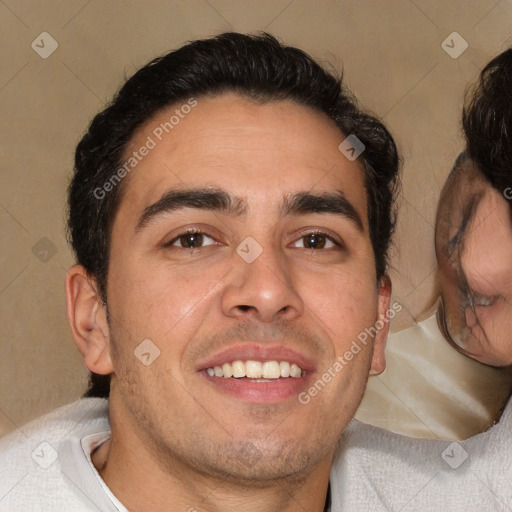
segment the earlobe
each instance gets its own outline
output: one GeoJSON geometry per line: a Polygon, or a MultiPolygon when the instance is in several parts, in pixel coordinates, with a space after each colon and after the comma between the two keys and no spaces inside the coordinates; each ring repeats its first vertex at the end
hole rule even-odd
{"type": "Polygon", "coordinates": [[[390,316],[389,316],[391,296],[391,280],[385,275],[380,281],[379,285],[378,308],[378,318],[376,322],[377,333],[374,340],[374,347],[370,371],[370,375],[380,375],[386,368],[385,348],[390,326],[390,316]]]}
{"type": "Polygon", "coordinates": [[[74,341],[82,355],[87,368],[94,373],[103,374],[112,374],[113,368],[110,354],[109,337],[109,331],[105,307],[98,292],[96,282],[81,265],[74,265],[66,272],[66,299],[67,315],[74,341]]]}

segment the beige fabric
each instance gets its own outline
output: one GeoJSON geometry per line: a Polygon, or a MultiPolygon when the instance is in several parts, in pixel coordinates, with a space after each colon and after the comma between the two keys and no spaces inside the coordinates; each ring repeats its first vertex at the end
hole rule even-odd
{"type": "Polygon", "coordinates": [[[497,369],[483,365],[462,355],[445,342],[440,331],[434,315],[410,328],[391,335],[387,347],[387,369],[381,376],[371,377],[362,403],[356,416],[360,420],[395,432],[418,437],[453,439],[465,439],[488,428],[500,413],[509,395],[512,375],[509,369],[497,369]]]}

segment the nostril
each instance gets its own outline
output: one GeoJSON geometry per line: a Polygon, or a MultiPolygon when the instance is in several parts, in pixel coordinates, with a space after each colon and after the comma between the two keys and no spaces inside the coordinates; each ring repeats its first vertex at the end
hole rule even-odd
{"type": "Polygon", "coordinates": [[[252,307],[254,306],[245,305],[241,305],[237,307],[244,312],[246,312],[254,308],[252,307]]]}

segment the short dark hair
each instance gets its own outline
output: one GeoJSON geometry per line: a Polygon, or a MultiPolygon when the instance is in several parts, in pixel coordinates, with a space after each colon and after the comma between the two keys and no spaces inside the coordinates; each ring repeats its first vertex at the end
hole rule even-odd
{"type": "Polygon", "coordinates": [[[122,164],[127,145],[138,128],[164,108],[194,98],[219,95],[226,92],[234,92],[260,103],[283,100],[290,100],[325,114],[335,122],[343,134],[356,136],[364,145],[364,152],[358,157],[364,173],[367,196],[370,237],[374,254],[377,278],[386,276],[388,251],[396,220],[395,198],[399,184],[399,157],[394,140],[384,125],[376,118],[361,111],[342,83],[342,76],[337,77],[325,70],[304,52],[296,48],[283,45],[269,34],[251,35],[225,33],[213,38],[197,40],[152,61],[134,74],[123,86],[106,109],[96,115],[76,149],[74,174],[69,187],[68,200],[69,212],[68,235],[78,261],[96,280],[102,300],[107,303],[107,279],[109,259],[110,236],[114,218],[122,197],[122,183],[98,199],[95,190],[102,187],[116,172],[122,164]]]}
{"type": "Polygon", "coordinates": [[[478,81],[475,86],[468,90],[463,111],[462,122],[468,155],[474,161],[490,184],[501,193],[512,187],[512,48],[509,48],[489,62],[481,72],[478,81]]]}

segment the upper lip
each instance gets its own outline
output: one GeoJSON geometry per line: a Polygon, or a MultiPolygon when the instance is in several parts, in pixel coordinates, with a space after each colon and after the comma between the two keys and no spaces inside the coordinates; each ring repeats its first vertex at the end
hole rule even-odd
{"type": "Polygon", "coordinates": [[[286,361],[297,364],[303,370],[310,372],[314,370],[314,365],[311,359],[304,355],[288,347],[281,345],[264,345],[252,343],[246,343],[244,344],[239,344],[223,350],[208,358],[209,359],[199,363],[197,367],[198,371],[206,370],[208,368],[212,368],[216,366],[220,366],[225,363],[230,363],[237,360],[245,361],[250,360],[263,361],[286,361]]]}

